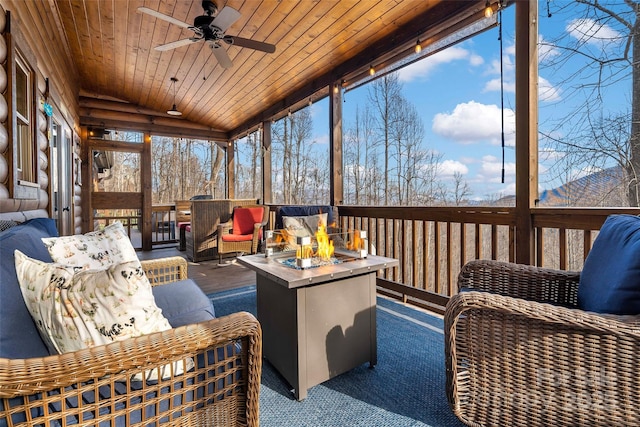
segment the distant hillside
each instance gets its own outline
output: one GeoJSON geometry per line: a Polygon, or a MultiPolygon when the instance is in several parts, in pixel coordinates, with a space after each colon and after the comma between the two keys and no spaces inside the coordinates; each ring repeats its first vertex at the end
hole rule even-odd
{"type": "MultiPolygon", "coordinates": [[[[549,207],[556,207],[579,206],[585,207],[612,206],[628,206],[625,198],[624,179],[624,172],[620,165],[602,170],[569,182],[559,187],[541,192],[538,206],[549,207]]],[[[499,206],[515,206],[515,196],[509,195],[495,201],[490,205],[499,206]]]]}
{"type": "Polygon", "coordinates": [[[627,204],[625,198],[625,192],[623,187],[624,179],[624,171],[620,166],[616,166],[591,174],[569,182],[555,189],[543,191],[540,195],[539,206],[553,207],[570,206],[583,206],[587,207],[606,206],[622,206],[627,204]]]}

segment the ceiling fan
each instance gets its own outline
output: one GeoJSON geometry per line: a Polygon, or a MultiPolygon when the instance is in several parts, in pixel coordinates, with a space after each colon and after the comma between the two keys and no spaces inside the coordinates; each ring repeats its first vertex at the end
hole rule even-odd
{"type": "Polygon", "coordinates": [[[202,0],[204,15],[195,17],[193,26],[184,22],[146,7],[139,7],[138,11],[194,31],[194,36],[155,47],[156,50],[165,51],[205,40],[208,44],[217,60],[223,68],[231,68],[233,64],[221,42],[269,53],[275,53],[275,45],[236,36],[226,35],[225,31],[242,15],[236,9],[226,6],[218,12],[216,4],[210,0],[202,0]]]}

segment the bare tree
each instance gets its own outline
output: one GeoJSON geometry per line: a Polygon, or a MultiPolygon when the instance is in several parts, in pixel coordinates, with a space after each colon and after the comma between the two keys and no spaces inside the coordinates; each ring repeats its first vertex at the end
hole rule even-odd
{"type": "Polygon", "coordinates": [[[272,126],[272,157],[278,162],[273,172],[276,176],[275,183],[281,186],[281,194],[274,190],[274,201],[278,203],[326,203],[326,197],[328,193],[328,173],[322,171],[328,170],[328,155],[324,156],[318,150],[316,141],[312,139],[313,123],[310,109],[304,108],[283,118],[272,126]]]}
{"type": "Polygon", "coordinates": [[[235,160],[236,196],[242,198],[261,198],[261,149],[260,132],[256,131],[248,135],[245,139],[238,141],[234,145],[236,151],[235,160]]]}
{"type": "Polygon", "coordinates": [[[640,182],[638,178],[640,171],[640,44],[640,2],[633,0],[577,0],[573,2],[558,2],[559,8],[552,14],[561,16],[565,14],[571,18],[565,33],[557,39],[543,42],[541,46],[547,51],[558,54],[541,56],[541,71],[571,69],[571,61],[583,64],[570,77],[571,84],[564,86],[564,101],[580,96],[584,97],[584,101],[568,115],[559,117],[555,125],[542,132],[542,136],[561,151],[579,153],[585,169],[602,167],[604,159],[612,160],[624,168],[626,173],[627,201],[630,206],[640,206],[640,182]],[[607,91],[615,84],[630,77],[631,81],[630,95],[631,111],[626,110],[615,113],[604,113],[607,102],[607,91]],[[613,142],[609,137],[611,128],[615,129],[618,137],[624,137],[613,142]],[[620,130],[620,123],[626,124],[620,130]]]}
{"type": "Polygon", "coordinates": [[[398,100],[401,96],[402,87],[397,73],[390,73],[372,82],[368,94],[370,104],[377,114],[375,118],[380,141],[384,149],[384,164],[383,173],[384,185],[383,189],[384,195],[384,204],[389,205],[389,196],[390,186],[389,182],[390,168],[391,143],[389,133],[394,124],[393,119],[401,116],[393,112],[398,100]]]}
{"type": "Polygon", "coordinates": [[[214,198],[218,197],[217,192],[218,189],[222,190],[222,197],[225,196],[223,188],[224,188],[225,179],[223,167],[225,156],[224,150],[214,141],[209,141],[209,150],[211,162],[210,161],[209,177],[208,181],[210,185],[211,193],[214,198]]]}
{"type": "Polygon", "coordinates": [[[460,206],[464,204],[472,193],[472,190],[468,183],[464,179],[463,174],[456,170],[453,175],[453,182],[454,180],[453,188],[451,194],[452,203],[456,206],[460,206]]]}
{"type": "Polygon", "coordinates": [[[362,203],[371,203],[374,194],[376,190],[376,181],[371,177],[374,172],[371,164],[372,158],[371,154],[375,149],[375,144],[373,132],[373,119],[371,112],[368,108],[361,109],[357,106],[355,116],[352,126],[346,129],[343,143],[343,147],[345,167],[345,185],[347,192],[345,195],[346,202],[358,205],[362,203]]]}

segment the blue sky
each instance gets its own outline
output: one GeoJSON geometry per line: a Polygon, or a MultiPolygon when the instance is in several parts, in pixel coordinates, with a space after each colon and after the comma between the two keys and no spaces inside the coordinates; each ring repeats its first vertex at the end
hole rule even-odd
{"type": "MultiPolygon", "coordinates": [[[[425,145],[442,155],[440,179],[449,183],[454,172],[460,172],[471,187],[475,199],[515,194],[514,133],[515,129],[514,114],[514,10],[513,6],[503,10],[503,58],[505,101],[505,183],[501,184],[502,155],[500,125],[500,52],[497,27],[399,70],[405,97],[415,105],[423,120],[425,131],[425,145]]],[[[579,20],[575,14],[563,16],[560,9],[565,0],[551,1],[552,18],[547,17],[546,2],[540,1],[539,40],[547,42],[564,32],[575,38],[583,34],[596,34],[600,44],[590,46],[595,49],[610,49],[602,40],[610,40],[619,35],[615,29],[599,25],[587,20],[579,20]]],[[[579,64],[566,64],[561,70],[554,72],[540,72],[539,89],[539,118],[541,129],[554,117],[561,117],[570,106],[582,103],[579,93],[571,89],[567,79],[579,64]]],[[[613,87],[607,89],[605,105],[613,111],[630,108],[631,78],[626,78],[613,87]]],[[[328,144],[328,101],[324,100],[312,105],[315,130],[314,139],[321,145],[328,144]]],[[[353,112],[359,104],[361,109],[367,102],[367,85],[346,93],[343,109],[345,127],[349,126],[353,112]]],[[[540,151],[544,150],[540,166],[540,190],[556,186],[559,182],[545,175],[547,168],[546,164],[561,155],[545,148],[545,142],[540,140],[540,151]]],[[[557,48],[544,46],[539,49],[541,63],[558,55],[557,48]]],[[[569,174],[575,178],[590,172],[577,168],[569,174]]],[[[562,137],[563,128],[554,129],[554,136],[562,137]]]]}

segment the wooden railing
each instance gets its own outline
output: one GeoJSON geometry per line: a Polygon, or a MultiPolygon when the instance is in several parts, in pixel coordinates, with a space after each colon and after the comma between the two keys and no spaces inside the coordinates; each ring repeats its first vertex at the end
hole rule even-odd
{"type": "MultiPolygon", "coordinates": [[[[449,297],[457,292],[456,284],[457,276],[463,264],[473,259],[490,259],[514,262],[517,248],[515,237],[516,218],[514,208],[428,207],[371,207],[339,206],[340,226],[344,229],[352,228],[366,230],[368,234],[371,252],[398,259],[399,267],[381,273],[378,282],[380,292],[437,311],[442,311],[449,297]]],[[[531,212],[535,229],[536,265],[553,268],[580,270],[598,230],[608,215],[621,213],[640,214],[640,209],[588,209],[568,208],[556,209],[534,208],[531,212]]]]}
{"type": "MultiPolygon", "coordinates": [[[[175,205],[154,205],[152,208],[152,245],[155,246],[176,243],[175,212],[175,205]]],[[[128,211],[119,211],[120,215],[98,216],[94,216],[95,224],[95,229],[106,226],[116,221],[121,221],[135,249],[141,249],[142,245],[141,235],[139,226],[142,222],[142,218],[139,210],[130,210],[128,211]]]]}

